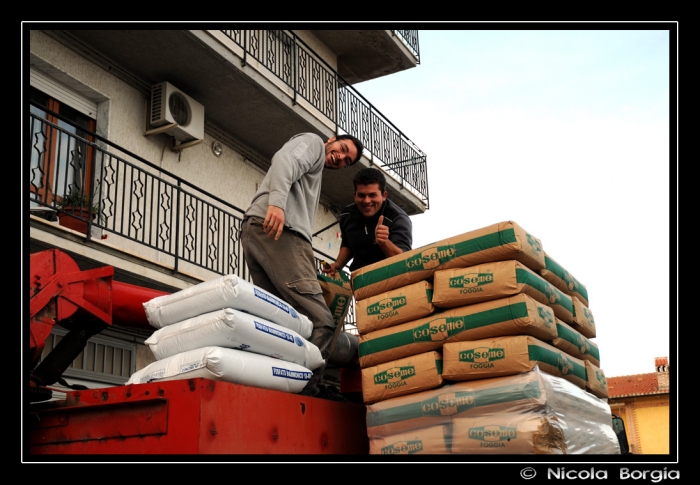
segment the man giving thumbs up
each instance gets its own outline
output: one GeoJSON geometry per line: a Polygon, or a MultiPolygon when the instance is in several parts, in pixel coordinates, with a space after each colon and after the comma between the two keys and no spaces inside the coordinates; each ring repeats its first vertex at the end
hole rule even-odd
{"type": "Polygon", "coordinates": [[[412,224],[407,214],[393,202],[387,199],[386,180],[382,172],[374,168],[367,168],[359,171],[353,179],[355,203],[345,207],[339,218],[342,238],[341,246],[336,261],[325,268],[324,272],[332,274],[341,269],[351,260],[350,272],[392,256],[412,249],[412,224]]]}

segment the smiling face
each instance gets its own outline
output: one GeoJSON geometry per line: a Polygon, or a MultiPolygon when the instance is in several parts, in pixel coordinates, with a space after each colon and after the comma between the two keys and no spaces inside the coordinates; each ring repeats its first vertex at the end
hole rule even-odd
{"type": "Polygon", "coordinates": [[[362,184],[358,184],[354,194],[354,199],[358,208],[364,217],[370,218],[377,214],[381,207],[387,196],[387,192],[381,192],[378,183],[364,185],[362,184]]]}
{"type": "Polygon", "coordinates": [[[353,164],[353,161],[358,157],[357,149],[354,143],[348,139],[338,140],[334,137],[331,137],[325,144],[325,149],[326,153],[325,158],[325,168],[336,169],[344,168],[353,164]]]}

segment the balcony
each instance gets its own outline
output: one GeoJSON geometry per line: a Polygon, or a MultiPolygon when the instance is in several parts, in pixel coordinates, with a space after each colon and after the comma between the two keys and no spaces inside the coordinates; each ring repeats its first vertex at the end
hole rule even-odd
{"type": "Polygon", "coordinates": [[[313,30],[314,35],[318,38],[337,55],[337,71],[349,84],[354,84],[411,68],[420,63],[420,58],[418,40],[418,30],[400,30],[390,31],[392,35],[402,41],[398,45],[385,35],[385,31],[375,30],[350,31],[345,30],[313,30]],[[410,53],[401,52],[406,48],[410,53]]]}
{"type": "Polygon", "coordinates": [[[366,147],[364,160],[344,173],[332,173],[324,177],[322,198],[339,208],[352,202],[352,174],[364,166],[376,165],[388,174],[388,195],[410,215],[425,212],[429,205],[426,155],[398,128],[350,84],[416,66],[419,61],[417,31],[345,31],[343,39],[331,31],[309,31],[337,55],[337,68],[349,77],[342,76],[293,31],[275,30],[224,30],[220,31],[76,30],[75,31],[44,31],[140,90],[148,97],[152,84],[167,80],[206,107],[206,131],[238,150],[265,171],[273,154],[294,134],[310,131],[327,137],[337,133],[350,133],[361,139],[366,147]],[[367,42],[368,32],[382,43],[367,42]],[[351,45],[360,58],[352,58],[351,45]]]}
{"type": "MultiPolygon", "coordinates": [[[[24,164],[28,171],[30,212],[51,220],[56,213],[60,220],[67,217],[85,223],[83,244],[89,244],[94,237],[108,237],[112,247],[141,259],[141,265],[154,267],[154,260],[164,273],[185,271],[192,275],[192,268],[201,268],[212,278],[218,275],[233,274],[250,281],[238,233],[242,222],[243,210],[190,184],[185,180],[97,134],[80,129],[58,114],[48,111],[49,115],[60,120],[60,125],[47,120],[45,116],[30,112],[23,122],[29,125],[24,164]],[[81,201],[68,207],[60,202],[69,195],[78,195],[75,199],[81,201]]],[[[346,318],[345,331],[356,333],[354,301],[346,318]]],[[[315,250],[317,272],[321,272],[321,260],[335,260],[329,255],[315,250]]],[[[52,226],[31,220],[41,230],[51,230],[52,226]]]]}

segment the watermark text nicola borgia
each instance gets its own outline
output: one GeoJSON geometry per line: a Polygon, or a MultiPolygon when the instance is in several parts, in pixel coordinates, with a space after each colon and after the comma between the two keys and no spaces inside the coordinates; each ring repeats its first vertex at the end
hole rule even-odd
{"type": "MultiPolygon", "coordinates": [[[[618,478],[621,480],[648,480],[653,483],[657,483],[666,480],[673,480],[681,478],[679,470],[669,470],[666,466],[662,469],[652,470],[631,470],[628,468],[620,468],[618,478]]],[[[589,469],[582,469],[574,470],[563,467],[547,468],[547,479],[605,479],[612,478],[617,473],[607,470],[597,470],[593,467],[589,469]]]]}

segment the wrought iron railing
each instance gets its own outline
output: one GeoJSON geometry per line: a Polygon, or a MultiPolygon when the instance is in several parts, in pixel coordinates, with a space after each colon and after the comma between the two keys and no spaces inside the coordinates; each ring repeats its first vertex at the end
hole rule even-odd
{"type": "MultiPolygon", "coordinates": [[[[365,147],[365,155],[369,157],[370,161],[396,177],[404,187],[415,192],[427,206],[429,202],[426,155],[408,138],[307,45],[291,31],[277,30],[221,30],[235,43],[243,49],[243,64],[248,63],[248,56],[256,61],[293,90],[294,101],[301,97],[336,126],[336,133],[342,132],[354,135],[362,141],[365,147]]],[[[395,31],[417,54],[418,42],[417,31],[395,31]]]]}
{"type": "MultiPolygon", "coordinates": [[[[61,126],[33,113],[29,113],[29,138],[24,162],[29,171],[29,205],[35,208],[53,210],[61,217],[67,216],[85,223],[84,234],[88,240],[92,238],[92,228],[97,228],[170,257],[175,271],[185,262],[221,275],[233,274],[250,281],[238,233],[242,223],[244,211],[214,195],[202,190],[183,179],[94,133],[82,131],[82,137],[76,134],[70,121],[41,107],[41,110],[60,120],[61,126]],[[77,201],[69,206],[64,203],[68,198],[77,201]]],[[[354,301],[345,320],[345,331],[356,332],[354,301]]],[[[334,257],[315,250],[317,271],[321,273],[321,259],[333,261],[334,257]]]]}
{"type": "Polygon", "coordinates": [[[396,30],[392,32],[397,34],[417,58],[417,63],[420,64],[420,58],[418,36],[418,30],[396,30]]]}

